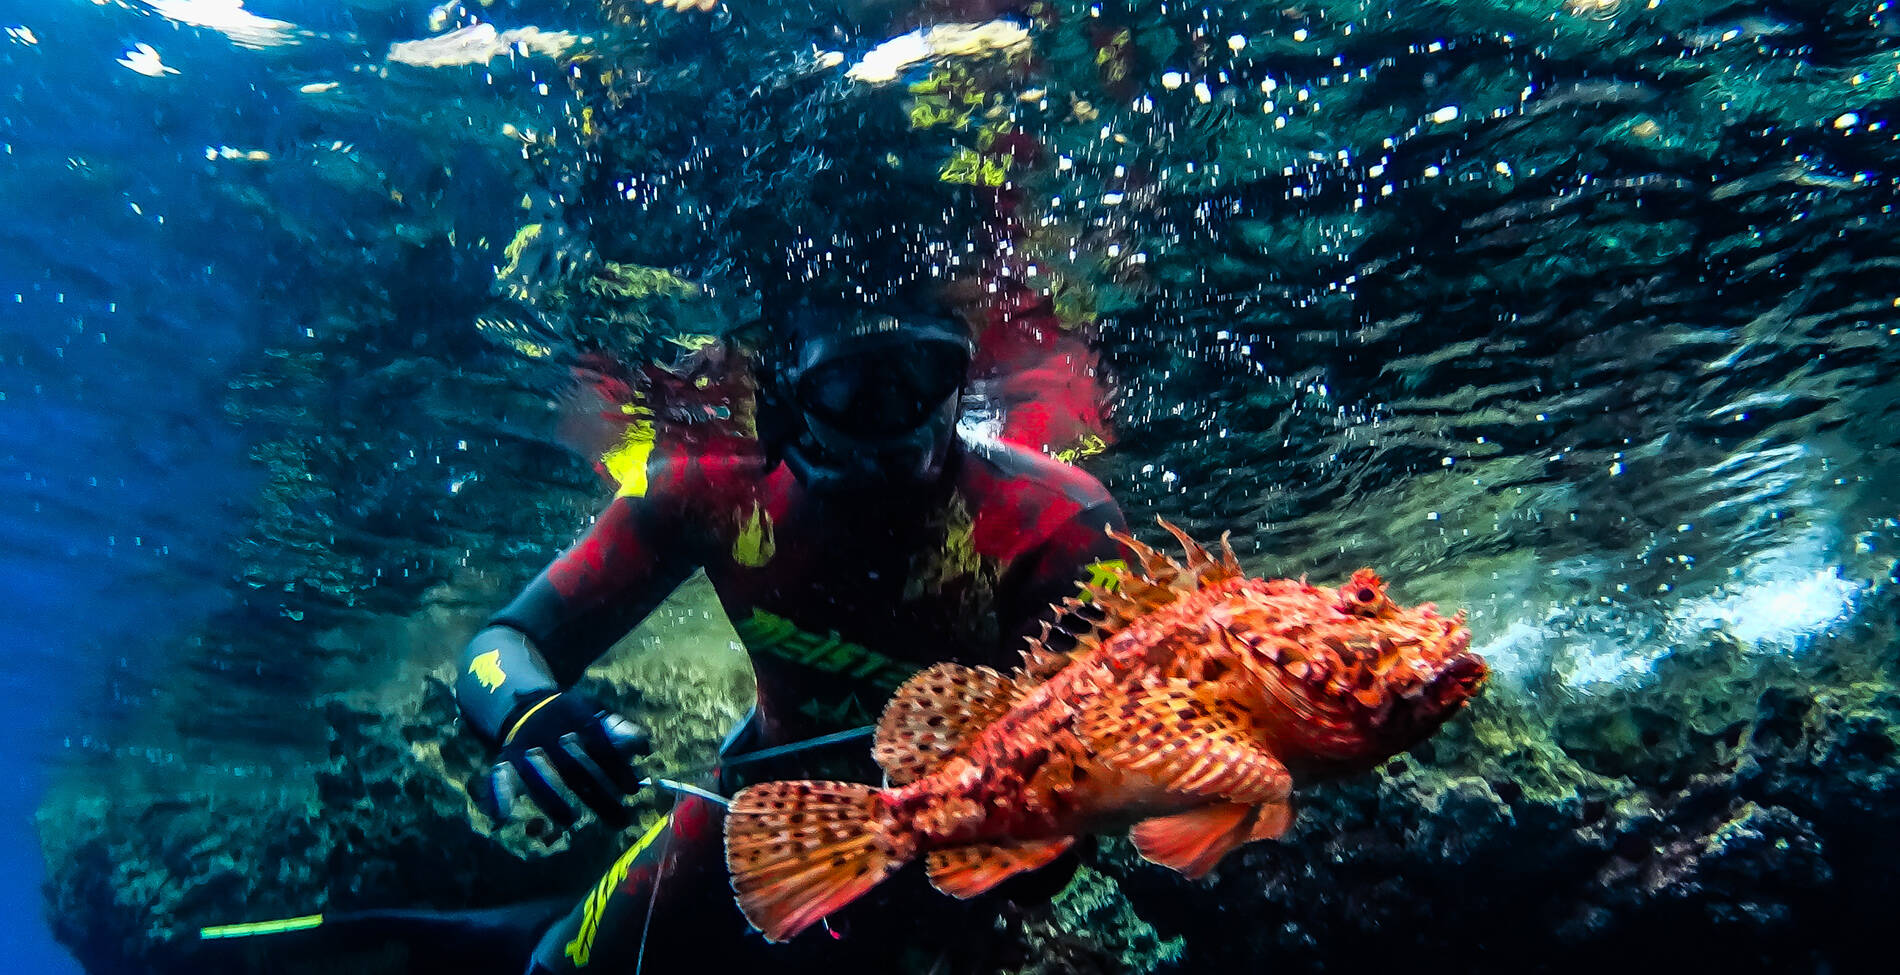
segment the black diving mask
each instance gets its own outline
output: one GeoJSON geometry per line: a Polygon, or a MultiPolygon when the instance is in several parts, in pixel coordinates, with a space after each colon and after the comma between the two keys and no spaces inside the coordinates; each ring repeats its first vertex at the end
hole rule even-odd
{"type": "Polygon", "coordinates": [[[780,392],[799,415],[801,429],[785,450],[785,461],[808,487],[821,490],[927,482],[937,477],[950,448],[972,351],[970,341],[951,322],[880,315],[828,330],[806,329],[793,354],[791,365],[780,373],[780,392]]]}

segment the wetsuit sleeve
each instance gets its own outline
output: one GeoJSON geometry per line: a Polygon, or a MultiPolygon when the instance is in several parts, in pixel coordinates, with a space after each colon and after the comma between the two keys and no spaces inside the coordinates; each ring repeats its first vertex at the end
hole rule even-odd
{"type": "Polygon", "coordinates": [[[1014,594],[999,607],[1004,615],[1002,630],[1011,637],[1009,650],[1020,649],[1019,637],[1039,633],[1041,621],[1054,618],[1049,605],[1078,594],[1079,584],[1090,579],[1099,563],[1125,559],[1126,549],[1106,533],[1108,529],[1126,533],[1126,524],[1120,507],[1104,495],[1061,524],[1034,553],[1028,575],[1014,594]]]}
{"type": "Polygon", "coordinates": [[[601,515],[589,531],[545,568],[518,596],[490,620],[491,625],[508,627],[525,635],[546,658],[555,678],[563,685],[572,684],[588,666],[642,620],[685,580],[699,563],[684,530],[685,518],[651,498],[619,497],[601,515]]]}
{"type": "Polygon", "coordinates": [[[516,710],[576,682],[583,671],[662,602],[700,564],[684,517],[656,498],[617,497],[579,540],[554,560],[472,640],[463,653],[457,684],[458,701],[470,725],[494,738],[516,710]]]}

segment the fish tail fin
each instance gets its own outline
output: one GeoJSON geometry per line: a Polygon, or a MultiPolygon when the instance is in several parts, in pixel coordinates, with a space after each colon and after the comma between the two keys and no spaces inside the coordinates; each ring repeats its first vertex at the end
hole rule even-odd
{"type": "Polygon", "coordinates": [[[727,812],[725,826],[726,857],[737,902],[749,922],[773,942],[784,941],[866,893],[910,858],[912,846],[889,819],[881,817],[877,788],[855,783],[816,781],[777,781],[747,787],[734,796],[727,812]]]}

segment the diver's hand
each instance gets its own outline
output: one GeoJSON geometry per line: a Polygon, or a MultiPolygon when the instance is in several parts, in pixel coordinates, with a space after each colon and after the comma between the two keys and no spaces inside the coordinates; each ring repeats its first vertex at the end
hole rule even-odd
{"type": "Polygon", "coordinates": [[[578,820],[577,800],[614,828],[625,828],[632,820],[623,800],[639,790],[642,777],[632,762],[651,752],[646,730],[624,717],[609,711],[583,696],[569,692],[550,695],[526,707],[504,735],[498,760],[489,776],[497,820],[506,818],[515,798],[525,794],[559,829],[571,826],[578,820]]]}

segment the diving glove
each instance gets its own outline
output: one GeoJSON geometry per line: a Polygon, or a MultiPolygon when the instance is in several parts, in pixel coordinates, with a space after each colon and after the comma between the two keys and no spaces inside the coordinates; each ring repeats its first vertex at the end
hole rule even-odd
{"type": "Polygon", "coordinates": [[[558,827],[565,830],[578,820],[576,801],[592,810],[602,821],[617,829],[631,824],[631,815],[623,800],[639,790],[642,776],[632,762],[650,753],[649,737],[639,725],[571,691],[526,700],[504,726],[498,759],[489,776],[496,819],[505,819],[516,797],[524,794],[558,827]]]}

